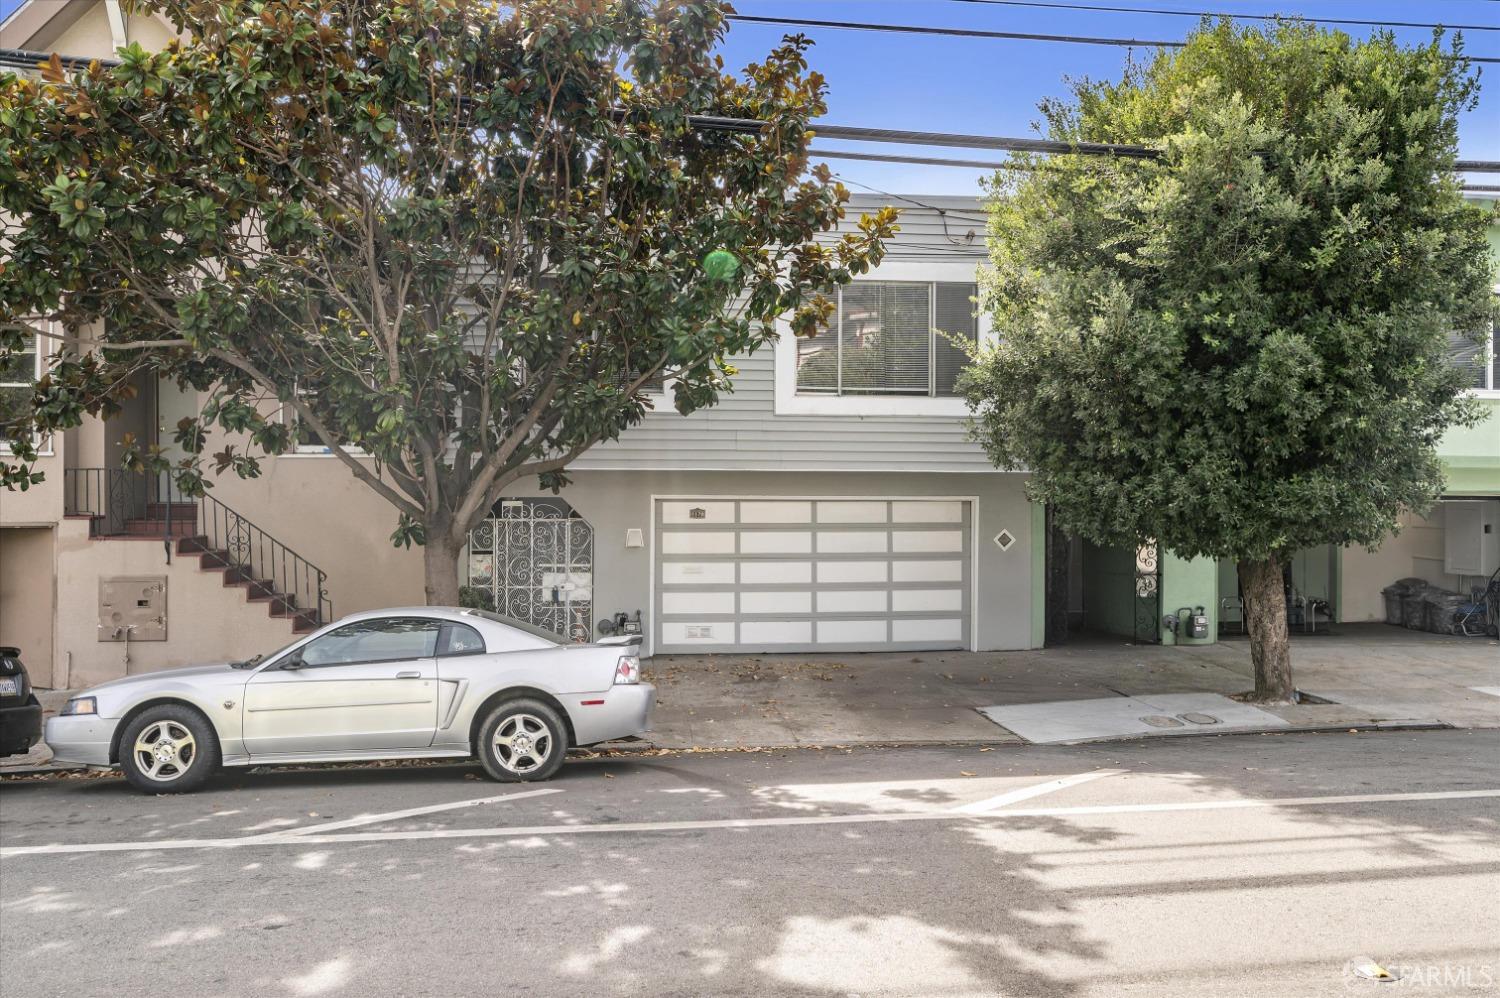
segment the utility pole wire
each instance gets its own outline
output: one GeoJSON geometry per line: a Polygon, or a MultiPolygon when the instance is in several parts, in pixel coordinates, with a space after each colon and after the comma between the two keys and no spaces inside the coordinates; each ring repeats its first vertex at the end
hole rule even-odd
{"type": "Polygon", "coordinates": [[[1500,31],[1500,25],[1446,24],[1425,22],[1391,21],[1314,17],[1304,15],[1254,14],[1150,8],[1058,2],[1043,0],[947,0],[949,2],[1015,7],[1180,16],[1200,18],[1228,18],[1234,20],[1290,21],[1297,20],[1315,23],[1380,27],[1431,28],[1451,30],[1500,31]]]}
{"type": "MultiPolygon", "coordinates": [[[[1150,40],[1104,37],[992,31],[988,30],[879,23],[767,17],[734,14],[725,16],[729,21],[799,27],[810,27],[975,38],[1089,44],[1122,47],[1148,47],[1182,48],[1187,44],[1182,41],[1150,40]]],[[[1500,57],[1463,56],[1474,63],[1500,63],[1500,57]]]]}
{"type": "MultiPolygon", "coordinates": [[[[822,124],[814,122],[810,129],[814,135],[825,138],[884,143],[990,149],[1051,154],[1102,155],[1129,158],[1159,158],[1160,149],[1136,144],[1080,142],[957,133],[949,133],[822,124]]],[[[714,115],[687,115],[689,126],[699,130],[751,134],[759,133],[766,125],[763,121],[714,115]]],[[[49,54],[26,50],[0,48],[0,64],[31,68],[50,59],[49,54]]],[[[1456,171],[1500,173],[1500,161],[1457,160],[1454,167],[1456,171]]],[[[60,58],[66,64],[76,65],[96,61],[104,65],[119,65],[118,60],[97,60],[65,59],[60,58]]],[[[616,108],[612,113],[617,118],[628,117],[628,111],[616,108]]]]}

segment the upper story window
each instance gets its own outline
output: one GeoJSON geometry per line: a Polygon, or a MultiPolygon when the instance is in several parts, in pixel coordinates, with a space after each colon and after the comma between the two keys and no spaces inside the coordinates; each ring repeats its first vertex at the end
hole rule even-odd
{"type": "Polygon", "coordinates": [[[1466,388],[1482,391],[1500,391],[1500,326],[1492,326],[1487,342],[1476,342],[1459,334],[1449,334],[1449,359],[1453,365],[1466,373],[1468,377],[1466,388]]]}
{"type": "Polygon", "coordinates": [[[952,397],[956,378],[969,362],[967,352],[954,342],[975,346],[979,334],[973,299],[977,292],[976,283],[955,282],[858,281],[838,289],[836,312],[827,330],[814,337],[797,340],[796,391],[800,395],[952,397]]]}
{"type": "MultiPolygon", "coordinates": [[[[29,410],[35,384],[41,375],[39,337],[33,336],[26,351],[11,355],[0,362],[0,425],[8,424],[25,416],[29,410]]],[[[0,439],[0,449],[6,449],[4,441],[0,439]]]]}

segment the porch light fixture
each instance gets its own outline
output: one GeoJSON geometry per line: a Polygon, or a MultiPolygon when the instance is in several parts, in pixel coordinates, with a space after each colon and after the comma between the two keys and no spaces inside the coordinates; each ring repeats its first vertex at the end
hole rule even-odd
{"type": "Polygon", "coordinates": [[[643,531],[639,528],[627,528],[625,542],[626,549],[639,549],[645,546],[644,542],[643,531]]]}

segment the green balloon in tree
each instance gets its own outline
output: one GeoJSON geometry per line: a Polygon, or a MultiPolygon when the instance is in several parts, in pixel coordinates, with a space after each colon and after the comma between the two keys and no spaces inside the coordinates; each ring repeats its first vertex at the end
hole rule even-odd
{"type": "Polygon", "coordinates": [[[727,281],[734,277],[739,267],[739,260],[730,252],[721,249],[717,249],[707,253],[702,262],[703,269],[710,278],[720,281],[727,281]]]}

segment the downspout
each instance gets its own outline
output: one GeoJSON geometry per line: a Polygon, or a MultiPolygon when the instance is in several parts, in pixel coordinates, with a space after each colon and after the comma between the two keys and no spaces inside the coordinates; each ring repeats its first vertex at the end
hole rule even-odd
{"type": "Polygon", "coordinates": [[[105,0],[105,8],[111,31],[113,46],[115,50],[125,47],[128,43],[125,17],[120,4],[120,0],[105,0]]]}

